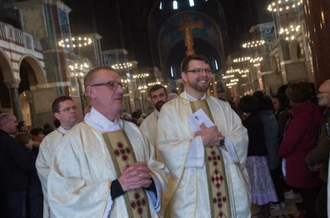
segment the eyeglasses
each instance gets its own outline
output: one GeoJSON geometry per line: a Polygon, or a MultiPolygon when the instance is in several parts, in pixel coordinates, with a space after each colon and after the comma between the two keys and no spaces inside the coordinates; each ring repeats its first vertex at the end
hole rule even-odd
{"type": "Polygon", "coordinates": [[[197,73],[198,74],[202,74],[204,72],[207,74],[212,74],[212,70],[209,68],[205,69],[199,68],[197,68],[192,70],[188,70],[185,72],[197,73]]]}
{"type": "Polygon", "coordinates": [[[75,111],[77,108],[78,107],[75,106],[71,107],[67,107],[62,110],[58,111],[59,112],[69,112],[71,109],[75,111]]]}
{"type": "Polygon", "coordinates": [[[114,81],[110,81],[106,83],[102,83],[90,85],[91,86],[108,86],[109,89],[113,91],[116,91],[118,88],[118,86],[122,86],[120,87],[124,88],[122,84],[122,83],[114,81]]]}

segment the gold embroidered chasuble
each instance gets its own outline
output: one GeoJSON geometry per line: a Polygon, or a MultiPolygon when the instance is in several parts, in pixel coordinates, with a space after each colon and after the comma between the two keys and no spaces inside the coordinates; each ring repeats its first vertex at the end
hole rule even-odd
{"type": "MultiPolygon", "coordinates": [[[[222,210],[224,216],[243,218],[251,217],[250,208],[250,188],[248,182],[248,177],[245,165],[247,154],[248,139],[246,130],[242,125],[241,120],[228,104],[213,97],[208,97],[205,99],[209,109],[204,110],[213,121],[222,135],[231,141],[240,162],[234,163],[228,162],[227,157],[218,149],[221,155],[207,151],[204,155],[204,164],[200,167],[185,167],[192,139],[194,139],[195,132],[186,119],[194,113],[190,103],[186,96],[184,91],[180,96],[166,103],[162,108],[158,121],[158,139],[157,148],[159,152],[159,158],[168,168],[170,172],[169,182],[166,190],[163,196],[163,207],[165,217],[197,217],[219,217],[222,210]],[[215,160],[217,163],[218,175],[214,168],[208,170],[207,166],[213,164],[215,160]],[[226,204],[224,204],[222,197],[226,197],[226,204]],[[228,189],[228,194],[226,194],[225,185],[228,189]],[[219,165],[223,162],[223,170],[219,165]],[[222,174],[223,180],[220,180],[222,174]],[[212,190],[208,190],[211,186],[212,190]],[[214,187],[218,187],[216,191],[214,187]],[[221,211],[217,210],[221,207],[221,211]]],[[[191,156],[189,161],[194,161],[195,156],[191,156]]],[[[194,104],[196,111],[200,106],[194,104]]]]}
{"type": "MultiPolygon", "coordinates": [[[[103,133],[103,137],[109,151],[118,179],[122,173],[124,168],[132,165],[137,162],[135,156],[134,151],[128,138],[126,134],[123,130],[118,130],[118,131],[103,133]]],[[[130,218],[140,217],[143,218],[151,217],[150,212],[148,198],[144,190],[142,188],[128,191],[124,194],[125,206],[130,218]]]]}
{"type": "MultiPolygon", "coordinates": [[[[208,188],[210,204],[211,213],[211,217],[218,217],[222,218],[223,217],[230,218],[231,214],[230,203],[228,199],[228,189],[227,182],[225,179],[225,170],[223,158],[222,154],[216,145],[209,147],[205,147],[205,151],[204,162],[206,166],[206,175],[208,183],[208,188]]],[[[201,108],[214,123],[214,120],[206,100],[197,100],[195,101],[190,101],[191,108],[193,113],[194,113],[201,108]]]]}

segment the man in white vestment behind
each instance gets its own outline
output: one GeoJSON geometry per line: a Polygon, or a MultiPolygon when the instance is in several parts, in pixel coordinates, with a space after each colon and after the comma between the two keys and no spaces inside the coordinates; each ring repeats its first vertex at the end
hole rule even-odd
{"type": "Polygon", "coordinates": [[[158,121],[158,141],[157,148],[160,154],[158,158],[162,160],[170,171],[169,183],[163,198],[164,217],[245,217],[251,217],[250,208],[250,191],[245,163],[247,155],[248,143],[247,131],[242,125],[240,119],[227,103],[213,97],[205,96],[210,83],[212,71],[208,60],[204,56],[194,55],[188,57],[182,62],[181,75],[185,85],[185,91],[178,97],[166,103],[162,108],[158,121]],[[201,125],[194,126],[187,121],[190,116],[194,120],[201,125]],[[208,117],[213,125],[206,126],[206,122],[198,121],[208,117]],[[205,115],[193,114],[201,109],[205,115]]]}
{"type": "Polygon", "coordinates": [[[161,108],[167,101],[167,92],[164,86],[158,84],[153,86],[152,86],[149,92],[150,98],[152,103],[155,108],[155,111],[146,118],[142,123],[139,128],[141,132],[148,141],[153,147],[155,147],[157,143],[158,129],[158,119],[161,108]]]}
{"type": "Polygon", "coordinates": [[[97,67],[88,72],[83,81],[92,106],[91,112],[86,115],[83,122],[72,128],[63,138],[54,155],[48,181],[48,194],[51,213],[52,217],[121,217],[158,217],[157,213],[160,209],[162,194],[166,188],[168,172],[164,165],[154,160],[154,148],[146,143],[141,133],[135,124],[121,120],[118,115],[119,111],[123,108],[122,102],[124,89],[119,75],[111,67],[97,67]]]}
{"type": "Polygon", "coordinates": [[[55,118],[60,122],[60,126],[55,130],[47,135],[43,140],[41,144],[39,149],[39,153],[36,162],[36,166],[41,183],[44,197],[43,218],[46,218],[50,216],[49,212],[49,208],[47,192],[47,181],[51,164],[52,157],[59,143],[62,138],[77,122],[77,118],[76,107],[72,98],[67,96],[60,96],[53,101],[52,106],[52,110],[55,118]]]}

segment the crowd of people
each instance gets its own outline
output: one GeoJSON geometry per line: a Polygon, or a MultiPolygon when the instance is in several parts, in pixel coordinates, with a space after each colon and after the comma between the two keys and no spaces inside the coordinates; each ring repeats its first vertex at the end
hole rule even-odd
{"type": "Polygon", "coordinates": [[[3,177],[0,181],[0,217],[7,217],[202,217],[242,217],[269,218],[271,209],[280,210],[286,207],[285,199],[300,197],[304,200],[296,205],[307,218],[327,218],[327,186],[330,131],[329,124],[330,114],[327,109],[330,105],[330,80],[323,82],[316,96],[313,85],[306,82],[299,82],[280,87],[277,93],[270,96],[261,91],[243,97],[235,96],[233,104],[207,95],[212,73],[208,60],[202,55],[188,56],[182,63],[181,74],[186,90],[178,96],[174,93],[168,94],[166,88],[161,85],[155,85],[148,91],[152,106],[147,108],[144,114],[140,109],[130,114],[123,110],[123,88],[118,74],[111,67],[96,67],[86,74],[84,84],[91,104],[84,112],[84,121],[78,123],[75,103],[71,97],[62,96],[55,99],[52,106],[56,130],[49,123],[29,130],[24,121],[17,121],[13,114],[6,113],[0,114],[0,172],[3,177]],[[260,205],[260,212],[251,215],[251,202],[260,205]],[[327,107],[323,113],[321,106],[327,107]]]}
{"type": "Polygon", "coordinates": [[[261,205],[260,213],[255,214],[256,217],[270,217],[270,208],[278,210],[285,208],[285,199],[293,199],[301,197],[303,201],[295,204],[305,217],[313,218],[317,217],[322,218],[327,216],[327,188],[328,162],[330,151],[330,132],[328,127],[330,100],[328,93],[330,89],[330,80],[326,80],[320,87],[319,94],[315,94],[313,84],[305,82],[294,83],[279,88],[277,93],[270,96],[258,91],[249,96],[242,97],[238,103],[237,112],[241,117],[244,125],[248,130],[249,142],[247,165],[251,186],[252,202],[261,205]],[[274,203],[270,207],[269,202],[274,203]]]}

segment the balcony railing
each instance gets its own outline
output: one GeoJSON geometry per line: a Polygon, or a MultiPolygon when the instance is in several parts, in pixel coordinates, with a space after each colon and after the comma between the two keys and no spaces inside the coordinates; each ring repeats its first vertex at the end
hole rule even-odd
{"type": "Polygon", "coordinates": [[[17,43],[21,44],[27,49],[34,51],[36,50],[41,51],[42,49],[41,42],[40,44],[40,39],[24,32],[8,24],[1,22],[0,23],[0,38],[3,38],[8,39],[17,43]]]}

